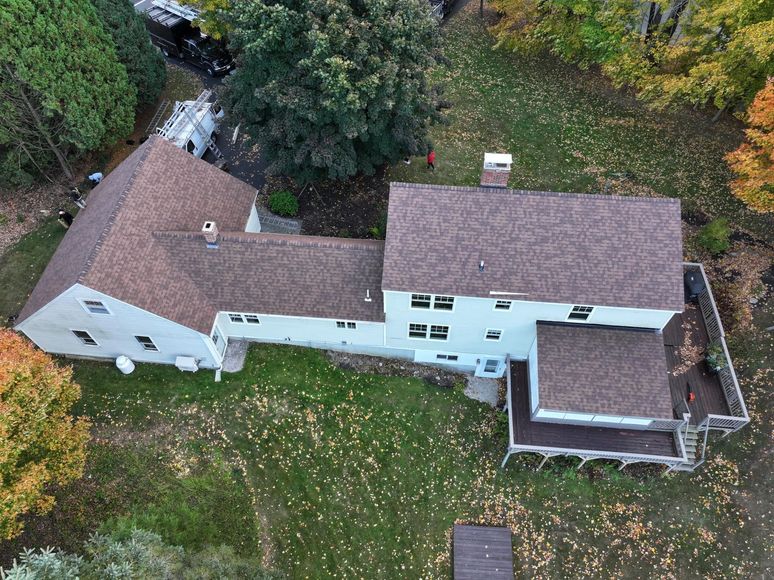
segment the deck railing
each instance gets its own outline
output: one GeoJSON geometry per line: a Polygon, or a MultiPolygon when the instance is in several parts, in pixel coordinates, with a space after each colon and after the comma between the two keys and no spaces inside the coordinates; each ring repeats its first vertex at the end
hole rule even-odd
{"type": "Polygon", "coordinates": [[[722,347],[727,366],[720,370],[718,375],[729,410],[730,416],[709,415],[708,429],[737,430],[749,423],[749,417],[727,346],[724,331],[708,279],[702,264],[698,263],[684,263],[684,269],[699,270],[705,285],[705,289],[699,296],[699,304],[710,341],[719,343],[722,347]]]}

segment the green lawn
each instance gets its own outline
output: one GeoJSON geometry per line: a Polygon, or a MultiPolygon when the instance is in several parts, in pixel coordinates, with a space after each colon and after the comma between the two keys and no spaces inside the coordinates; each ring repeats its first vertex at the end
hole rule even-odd
{"type": "Polygon", "coordinates": [[[472,2],[444,26],[445,52],[452,66],[438,68],[433,79],[445,87],[444,97],[454,104],[448,112],[448,124],[435,126],[431,132],[437,155],[435,174],[428,172],[423,158],[415,158],[410,167],[400,163],[390,169],[389,178],[394,181],[431,182],[453,185],[478,185],[484,152],[508,152],[515,156],[510,187],[539,190],[600,192],[606,177],[627,174],[620,191],[678,197],[698,203],[709,215],[723,215],[770,241],[774,239],[772,221],[746,211],[741,203],[731,196],[727,185],[730,175],[722,155],[737,146],[743,135],[735,122],[713,124],[696,113],[669,114],[649,112],[640,103],[611,89],[603,80],[548,57],[526,58],[493,47],[493,41],[478,18],[478,4],[472,2]]]}
{"type": "Polygon", "coordinates": [[[8,317],[19,313],[65,233],[64,229],[55,219],[51,219],[41,227],[27,235],[10,250],[4,254],[0,255],[0,325],[4,324],[8,317]]]}
{"type": "Polygon", "coordinates": [[[79,409],[95,421],[86,477],[57,493],[58,505],[50,516],[36,520],[13,547],[52,544],[73,548],[94,529],[113,531],[138,526],[155,530],[171,543],[197,548],[210,543],[227,543],[243,554],[259,555],[266,565],[295,577],[352,577],[385,578],[447,577],[449,572],[449,531],[456,520],[509,525],[514,529],[514,549],[519,570],[528,577],[604,576],[725,577],[750,574],[762,557],[765,541],[751,524],[738,496],[748,482],[728,453],[743,457],[755,450],[753,429],[736,435],[727,443],[715,446],[707,466],[693,476],[658,477],[657,470],[635,469],[632,475],[620,474],[614,465],[596,462],[576,473],[576,460],[553,459],[541,473],[533,471],[538,459],[513,457],[506,471],[498,469],[505,447],[504,425],[492,408],[466,398],[459,390],[432,387],[417,380],[360,374],[333,368],[319,351],[283,346],[260,345],[250,351],[245,370],[214,384],[212,372],[185,374],[173,368],[144,365],[125,377],[110,365],[75,361],[75,376],[84,390],[79,409]]]}

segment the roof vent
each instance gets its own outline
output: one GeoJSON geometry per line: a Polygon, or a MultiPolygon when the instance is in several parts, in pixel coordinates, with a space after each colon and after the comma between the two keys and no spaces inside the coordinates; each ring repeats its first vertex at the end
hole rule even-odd
{"type": "Polygon", "coordinates": [[[372,302],[372,299],[370,295],[370,290],[368,289],[367,288],[366,293],[365,302],[372,302]]]}
{"type": "Polygon", "coordinates": [[[202,233],[207,243],[208,248],[218,248],[218,229],[214,221],[208,221],[204,223],[202,229],[202,233]]]}
{"type": "Polygon", "coordinates": [[[512,156],[508,154],[486,153],[484,157],[483,169],[480,183],[482,187],[494,187],[503,188],[507,187],[512,163],[512,156]]]}
{"type": "Polygon", "coordinates": [[[484,260],[481,260],[479,264],[479,272],[484,272],[485,268],[485,265],[484,260]]]}

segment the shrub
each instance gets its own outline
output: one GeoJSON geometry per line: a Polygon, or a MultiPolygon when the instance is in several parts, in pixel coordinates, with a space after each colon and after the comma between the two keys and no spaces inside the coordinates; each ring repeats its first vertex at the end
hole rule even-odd
{"type": "Polygon", "coordinates": [[[374,239],[385,239],[386,235],[387,221],[387,214],[384,213],[380,216],[378,224],[368,229],[370,234],[374,239]]]}
{"type": "Polygon", "coordinates": [[[274,573],[264,570],[257,559],[241,557],[227,546],[209,547],[199,552],[188,553],[183,548],[167,545],[156,533],[135,529],[126,537],[93,535],[84,546],[85,556],[74,555],[52,548],[37,551],[25,549],[9,570],[2,570],[2,577],[6,580],[58,580],[79,578],[85,580],[109,578],[142,579],[178,578],[182,580],[212,580],[225,578],[234,579],[269,580],[282,577],[274,573]]]}
{"type": "Polygon", "coordinates": [[[698,236],[698,243],[707,250],[714,254],[718,254],[727,250],[730,245],[730,230],[727,219],[723,218],[718,218],[713,220],[701,229],[698,236]]]}
{"type": "Polygon", "coordinates": [[[269,206],[271,211],[278,215],[288,217],[293,217],[298,214],[299,206],[297,198],[289,191],[285,190],[280,190],[272,193],[269,198],[269,206]]]}

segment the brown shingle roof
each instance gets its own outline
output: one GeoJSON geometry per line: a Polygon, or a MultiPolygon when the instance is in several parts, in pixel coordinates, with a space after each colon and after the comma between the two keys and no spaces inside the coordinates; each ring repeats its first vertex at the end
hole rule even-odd
{"type": "Polygon", "coordinates": [[[537,348],[539,407],[547,410],[568,411],[635,417],[673,419],[673,412],[662,335],[654,331],[624,329],[615,327],[597,327],[578,324],[539,323],[537,325],[537,348]]]}
{"type": "Polygon", "coordinates": [[[345,319],[359,321],[384,321],[383,301],[380,289],[384,247],[384,243],[376,240],[359,240],[276,234],[260,234],[240,232],[222,232],[216,248],[208,249],[201,234],[186,232],[159,232],[154,235],[157,244],[167,252],[167,261],[176,263],[178,269],[206,294],[217,310],[295,316],[345,319]],[[365,301],[368,290],[371,300],[365,301]]]}
{"type": "Polygon", "coordinates": [[[76,282],[204,333],[209,333],[218,310],[376,321],[384,321],[381,283],[384,242],[244,233],[256,192],[252,187],[154,136],[104,179],[89,197],[87,208],[80,213],[49,264],[20,317],[19,323],[76,282]],[[200,231],[204,221],[214,221],[222,233],[218,249],[207,249],[200,231]],[[373,301],[364,302],[367,289],[373,301]]]}
{"type": "Polygon", "coordinates": [[[383,284],[383,290],[436,293],[461,296],[490,297],[490,291],[521,293],[513,299],[559,303],[658,309],[681,311],[683,306],[682,285],[682,249],[679,200],[626,197],[393,183],[390,192],[383,284]],[[478,272],[481,259],[484,263],[484,273],[478,272]]]}

